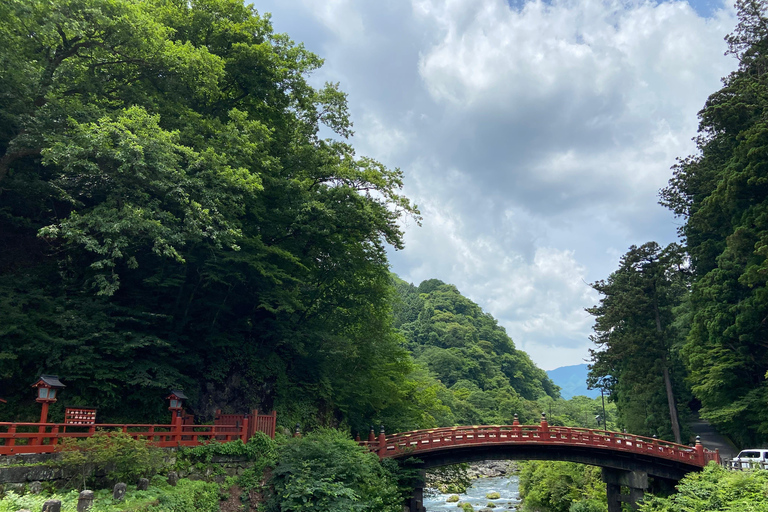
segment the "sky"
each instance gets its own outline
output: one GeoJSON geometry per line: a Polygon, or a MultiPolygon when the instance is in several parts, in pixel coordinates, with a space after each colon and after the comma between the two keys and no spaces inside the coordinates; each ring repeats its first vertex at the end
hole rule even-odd
{"type": "Polygon", "coordinates": [[[666,185],[676,158],[694,154],[699,112],[709,95],[721,87],[721,78],[737,67],[722,38],[737,25],[732,4],[713,0],[657,2],[597,0],[381,0],[254,0],[259,13],[272,13],[273,26],[326,60],[310,79],[314,85],[337,81],[348,96],[355,134],[351,141],[359,155],[372,157],[405,173],[405,194],[419,206],[424,222],[404,220],[405,250],[389,252],[392,271],[415,285],[433,277],[452,284],[496,318],[512,338],[543,370],[582,363],[589,358],[592,317],[584,311],[600,299],[588,283],[607,278],[630,247],[653,240],[663,245],[675,241],[682,221],[658,204],[658,191],[666,185]]]}

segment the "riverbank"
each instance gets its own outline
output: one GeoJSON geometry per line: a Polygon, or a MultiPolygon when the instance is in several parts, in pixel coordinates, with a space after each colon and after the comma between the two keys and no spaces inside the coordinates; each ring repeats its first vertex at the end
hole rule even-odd
{"type": "Polygon", "coordinates": [[[468,475],[471,479],[510,476],[515,473],[517,467],[514,461],[509,461],[502,460],[498,461],[482,461],[484,462],[470,464],[468,471],[468,475]]]}

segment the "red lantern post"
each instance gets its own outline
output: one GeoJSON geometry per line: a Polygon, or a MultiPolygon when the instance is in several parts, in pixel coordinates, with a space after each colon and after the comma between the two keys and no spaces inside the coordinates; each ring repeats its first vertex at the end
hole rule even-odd
{"type": "Polygon", "coordinates": [[[172,417],[171,424],[176,425],[178,422],[179,426],[182,422],[183,408],[183,401],[188,398],[183,392],[182,390],[172,390],[170,394],[166,399],[169,400],[169,409],[172,413],[172,417]]]}
{"type": "Polygon", "coordinates": [[[37,388],[37,396],[36,401],[42,404],[40,423],[47,423],[47,420],[49,405],[57,401],[57,391],[64,388],[66,386],[60,382],[58,376],[52,375],[41,375],[38,381],[32,385],[33,388],[37,388]]]}

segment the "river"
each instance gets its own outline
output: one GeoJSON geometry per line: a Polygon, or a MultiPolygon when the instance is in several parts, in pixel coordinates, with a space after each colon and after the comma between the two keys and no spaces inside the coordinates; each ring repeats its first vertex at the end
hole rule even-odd
{"type": "MultiPolygon", "coordinates": [[[[473,485],[467,489],[466,494],[459,495],[460,501],[471,503],[475,511],[486,507],[489,502],[493,502],[496,506],[493,512],[503,512],[509,510],[516,510],[516,505],[520,504],[518,489],[518,476],[505,476],[503,477],[493,477],[479,478],[473,481],[473,485]],[[487,499],[485,495],[492,492],[498,492],[502,498],[494,500],[487,499]]],[[[456,502],[448,503],[446,501],[450,494],[438,494],[433,496],[425,497],[424,504],[428,512],[440,512],[449,511],[454,512],[458,510],[456,502]]]]}

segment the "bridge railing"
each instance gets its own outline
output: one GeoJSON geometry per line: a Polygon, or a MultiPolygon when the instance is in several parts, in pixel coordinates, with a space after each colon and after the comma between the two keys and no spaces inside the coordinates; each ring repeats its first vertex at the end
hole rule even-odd
{"type": "Polygon", "coordinates": [[[532,444],[557,444],[571,446],[586,446],[647,455],[702,466],[711,460],[719,461],[719,454],[705,449],[699,444],[691,447],[661,440],[612,431],[570,427],[550,426],[543,422],[538,425],[518,425],[452,427],[421,430],[387,436],[382,431],[377,438],[371,437],[361,444],[376,452],[381,458],[402,456],[422,452],[441,450],[454,446],[463,446],[497,444],[519,445],[532,444]]]}

